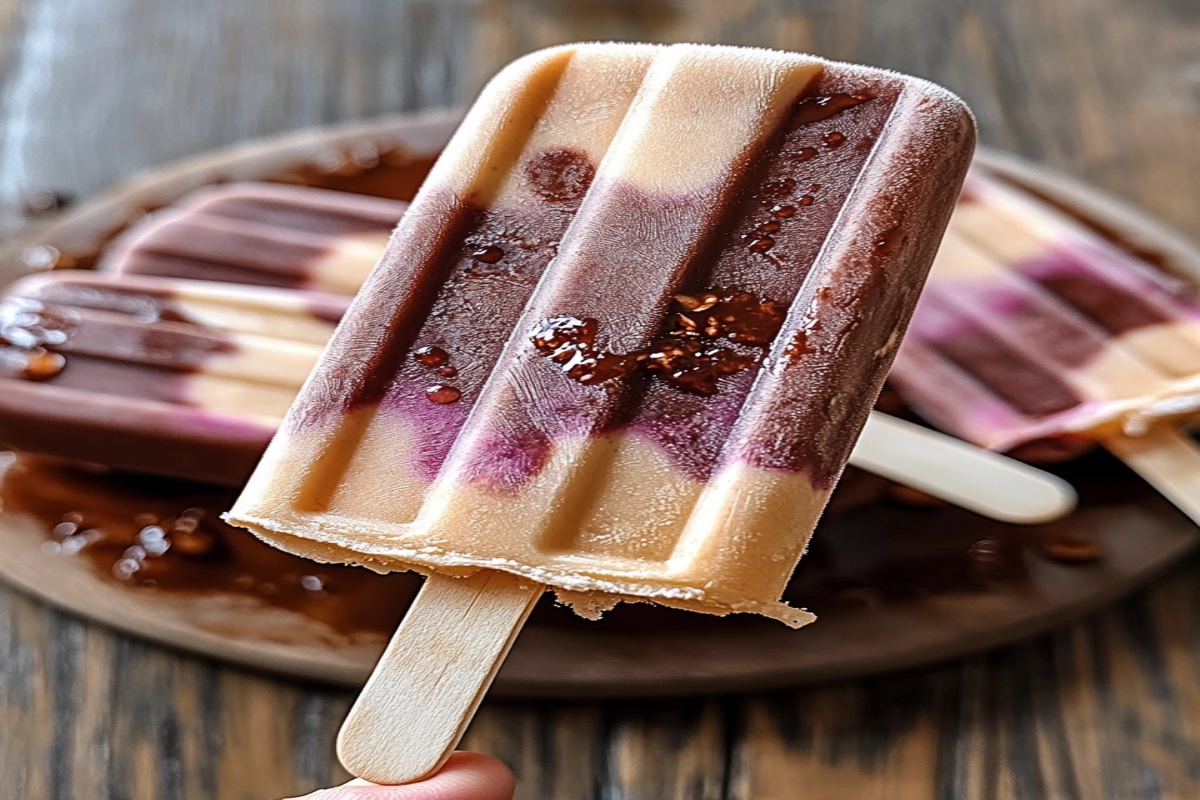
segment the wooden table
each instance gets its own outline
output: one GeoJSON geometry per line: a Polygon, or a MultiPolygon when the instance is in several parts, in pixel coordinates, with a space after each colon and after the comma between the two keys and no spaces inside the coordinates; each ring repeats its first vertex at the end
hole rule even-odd
{"type": "MultiPolygon", "coordinates": [[[[1200,8],[1196,0],[656,0],[254,0],[0,0],[0,202],[10,229],[31,192],[48,189],[86,196],[141,168],[240,139],[308,125],[461,102],[504,60],[535,47],[581,38],[717,41],[804,50],[925,75],[962,93],[978,114],[983,140],[1080,175],[1200,238],[1200,8]]],[[[944,666],[847,684],[726,698],[613,702],[486,702],[465,744],[505,759],[520,776],[520,797],[897,799],[1196,798],[1200,791],[1200,562],[1192,560],[1127,601],[1036,641],[944,666]]],[[[268,800],[339,781],[331,742],[350,697],[344,693],[252,674],[165,650],[62,615],[6,589],[0,594],[0,798],[268,800]]]]}

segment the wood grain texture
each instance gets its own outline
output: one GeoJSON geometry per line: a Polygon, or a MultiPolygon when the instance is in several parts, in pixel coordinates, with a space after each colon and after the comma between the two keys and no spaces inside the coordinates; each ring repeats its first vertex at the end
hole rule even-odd
{"type": "Polygon", "coordinates": [[[436,574],[429,575],[359,695],[339,733],[338,752],[341,764],[358,777],[378,784],[405,784],[435,775],[455,750],[509,650],[545,586],[500,571],[482,570],[468,577],[459,578],[436,574]]]}
{"type": "MultiPolygon", "coordinates": [[[[719,41],[807,50],[925,75],[958,90],[977,111],[984,142],[1037,158],[1092,181],[1200,239],[1200,8],[1194,0],[887,0],[392,0],[258,0],[0,0],[0,200],[8,228],[19,220],[22,200],[32,190],[90,193],[144,167],[232,141],[303,125],[457,102],[509,57],[539,46],[580,38],[719,41]]],[[[1129,600],[1052,635],[935,669],[770,695],[657,702],[485,703],[465,742],[508,761],[518,773],[523,798],[816,798],[978,800],[1195,798],[1200,792],[1200,563],[1195,559],[1129,600]]],[[[129,800],[268,800],[345,779],[333,760],[333,736],[350,700],[346,694],[267,678],[176,654],[65,617],[7,590],[0,590],[0,798],[129,800]]]]}

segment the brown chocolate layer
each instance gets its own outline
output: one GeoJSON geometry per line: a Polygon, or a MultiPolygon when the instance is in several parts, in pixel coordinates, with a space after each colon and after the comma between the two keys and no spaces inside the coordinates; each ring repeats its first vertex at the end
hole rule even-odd
{"type": "MultiPolygon", "coordinates": [[[[427,195],[424,215],[405,217],[404,247],[390,248],[355,308],[355,327],[363,337],[341,336],[316,371],[307,404],[297,406],[289,418],[292,425],[327,424],[333,416],[380,403],[413,419],[420,438],[414,445],[416,472],[429,480],[436,474],[548,262],[557,254],[559,241],[572,220],[594,168],[580,155],[555,150],[526,165],[540,198],[521,208],[478,209],[449,194],[427,195]],[[435,346],[448,354],[441,374],[414,357],[419,350],[435,346]],[[455,390],[453,402],[431,402],[429,390],[436,386],[455,390]]],[[[340,468],[331,460],[326,469],[340,468]]]]}

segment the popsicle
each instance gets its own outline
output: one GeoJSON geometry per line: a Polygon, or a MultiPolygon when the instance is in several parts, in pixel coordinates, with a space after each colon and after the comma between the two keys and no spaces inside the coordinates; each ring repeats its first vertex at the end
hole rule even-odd
{"type": "Polygon", "coordinates": [[[649,602],[714,614],[750,611],[799,627],[814,618],[779,597],[848,456],[892,359],[969,161],[974,125],[958,99],[914,78],[792,54],[718,46],[568,45],[534,54],[508,67],[486,88],[435,167],[228,519],[285,549],[314,558],[425,572],[428,581],[344,726],[339,752],[350,771],[376,782],[406,782],[434,770],[456,740],[532,604],[548,585],[564,603],[592,617],[619,601],[649,602]]]}
{"type": "MultiPolygon", "coordinates": [[[[302,384],[348,300],[310,292],[208,284],[157,278],[62,271],[16,283],[0,299],[0,324],[18,344],[0,338],[9,367],[0,372],[0,445],[113,467],[243,486],[294,394],[302,384]],[[207,357],[197,366],[198,347],[234,347],[226,335],[247,333],[247,326],[278,341],[301,336],[305,357],[278,358],[278,347],[240,347],[243,376],[231,384],[213,382],[211,373],[225,361],[207,357]],[[129,377],[136,373],[144,381],[163,374],[164,362],[175,373],[170,380],[153,379],[157,392],[175,406],[215,408],[242,418],[246,430],[235,436],[227,426],[180,424],[180,408],[158,405],[156,413],[146,413],[145,401],[151,395],[129,377]],[[272,386],[270,403],[257,401],[251,413],[245,405],[245,375],[262,391],[264,381],[272,386]],[[47,321],[70,319],[82,313],[85,319],[70,338],[44,329],[47,321]],[[27,363],[30,347],[44,350],[40,363],[54,375],[11,365],[27,363]],[[206,304],[202,316],[164,307],[168,300],[176,306],[206,304]],[[110,304],[122,317],[105,316],[97,305],[110,304]],[[155,343],[143,351],[128,348],[133,340],[155,343]],[[70,357],[71,375],[57,374],[66,364],[70,357]],[[297,333],[294,314],[307,326],[297,333]],[[180,330],[177,323],[185,318],[189,327],[180,330]]],[[[987,515],[1020,524],[1041,521],[1068,513],[1075,500],[1069,487],[1043,472],[977,449],[964,452],[951,436],[931,440],[929,431],[878,415],[851,456],[852,463],[987,515]]]]}
{"type": "Polygon", "coordinates": [[[192,281],[61,271],[27,277],[9,289],[0,302],[0,441],[4,446],[127,469],[222,483],[239,483],[248,475],[349,303],[340,295],[192,281]]]}
{"type": "Polygon", "coordinates": [[[99,268],[109,272],[311,289],[354,295],[381,254],[390,233],[408,205],[403,202],[315,188],[277,184],[244,182],[215,186],[190,194],[179,204],[156,212],[128,229],[109,246],[99,268]]]}
{"type": "Polygon", "coordinates": [[[1019,448],[1031,456],[1072,455],[1089,442],[1103,442],[1195,518],[1200,518],[1200,455],[1189,438],[1177,432],[1174,422],[1195,416],[1200,406],[1200,301],[1182,281],[1131,255],[1061,211],[1019,189],[978,171],[968,179],[891,378],[910,404],[935,424],[969,441],[1001,451],[1019,448]]]}

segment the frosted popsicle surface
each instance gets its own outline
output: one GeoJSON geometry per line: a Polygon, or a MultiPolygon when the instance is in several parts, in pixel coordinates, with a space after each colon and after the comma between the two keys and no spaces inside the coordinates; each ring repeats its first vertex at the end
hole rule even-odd
{"type": "Polygon", "coordinates": [[[535,53],[507,68],[486,89],[430,176],[230,518],[289,550],[317,558],[457,574],[495,567],[546,583],[585,614],[624,598],[713,612],[757,611],[799,626],[812,617],[778,601],[890,365],[971,155],[974,128],[961,102],[930,84],[888,73],[779,52],[703,46],[576,45],[535,53]]]}

